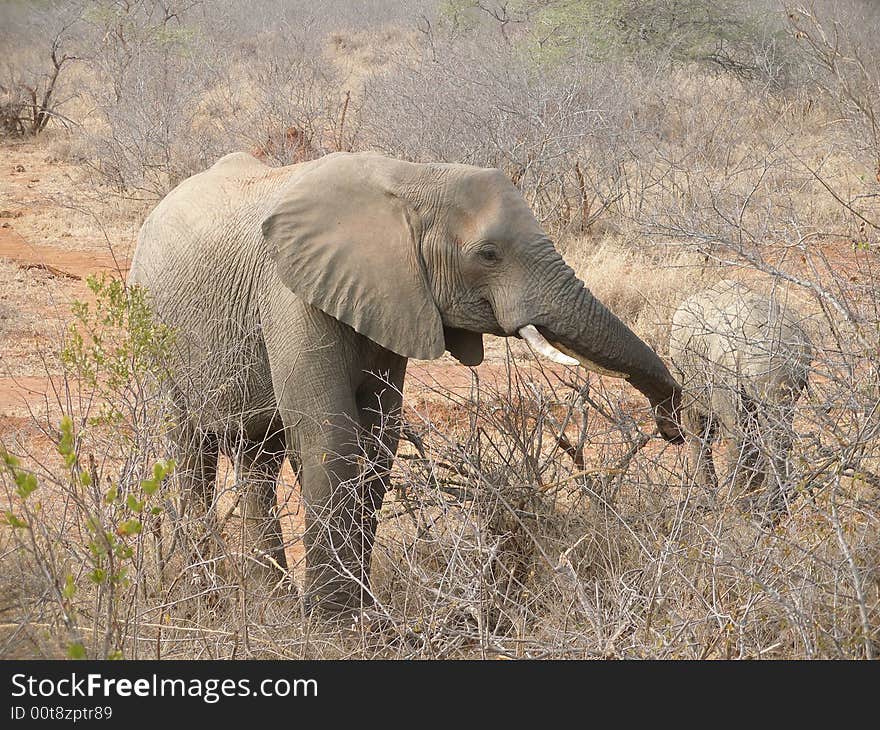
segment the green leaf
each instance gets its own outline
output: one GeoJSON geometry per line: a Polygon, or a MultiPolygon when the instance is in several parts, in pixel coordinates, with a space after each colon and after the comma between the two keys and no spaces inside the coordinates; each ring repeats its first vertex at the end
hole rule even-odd
{"type": "Polygon", "coordinates": [[[74,446],[73,424],[71,418],[66,415],[62,417],[60,427],[62,436],[58,446],[58,453],[63,456],[66,467],[70,468],[77,462],[77,457],[74,446]]]}
{"type": "Polygon", "coordinates": [[[109,504],[115,501],[118,497],[118,488],[114,485],[109,488],[105,494],[104,498],[104,502],[109,504]]]}
{"type": "Polygon", "coordinates": [[[144,502],[137,499],[133,494],[129,494],[127,498],[126,503],[127,507],[133,512],[138,513],[142,511],[144,504],[144,502]]]}
{"type": "Polygon", "coordinates": [[[121,536],[128,536],[137,534],[141,532],[142,528],[141,522],[135,519],[122,522],[117,529],[117,533],[121,536]]]}
{"type": "Polygon", "coordinates": [[[64,586],[62,589],[62,596],[66,599],[71,599],[75,593],[76,587],[72,574],[68,574],[66,577],[64,586]]]}
{"type": "Polygon", "coordinates": [[[67,649],[67,656],[71,659],[77,660],[86,658],[86,652],[84,647],[81,642],[70,643],[67,649]]]}
{"type": "Polygon", "coordinates": [[[127,568],[122,567],[115,573],[110,576],[111,582],[115,584],[120,584],[126,581],[127,572],[127,568]]]}
{"type": "Polygon", "coordinates": [[[16,491],[20,498],[24,500],[37,488],[38,484],[35,475],[20,470],[15,472],[14,479],[17,486],[16,491]]]}
{"type": "Polygon", "coordinates": [[[155,463],[153,469],[154,479],[160,481],[172,473],[177,463],[172,459],[168,459],[166,460],[160,460],[155,463]]]}
{"type": "Polygon", "coordinates": [[[105,581],[107,575],[105,570],[101,568],[94,568],[88,575],[89,579],[96,584],[99,584],[105,581]]]}
{"type": "Polygon", "coordinates": [[[165,478],[172,473],[176,465],[174,459],[158,460],[153,466],[153,477],[142,481],[141,486],[146,495],[151,495],[156,492],[165,478]]]}
{"type": "Polygon", "coordinates": [[[19,466],[19,462],[18,458],[14,456],[1,447],[0,448],[0,457],[6,466],[12,469],[14,469],[19,466]]]}
{"type": "Polygon", "coordinates": [[[10,511],[5,511],[5,521],[14,529],[28,528],[29,526],[27,523],[17,517],[10,511]]]}

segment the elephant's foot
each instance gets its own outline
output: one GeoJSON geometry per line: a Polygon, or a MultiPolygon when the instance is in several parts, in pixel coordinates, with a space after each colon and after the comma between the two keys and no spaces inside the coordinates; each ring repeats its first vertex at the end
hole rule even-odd
{"type": "Polygon", "coordinates": [[[756,512],[756,501],[754,495],[744,495],[737,498],[735,503],[739,511],[742,515],[752,517],[756,512]]]}
{"type": "MultiPolygon", "coordinates": [[[[341,581],[337,579],[331,583],[322,585],[317,589],[307,590],[303,598],[306,612],[319,619],[335,623],[343,622],[351,624],[355,620],[354,617],[372,609],[375,603],[369,590],[354,581],[341,581]]],[[[319,581],[308,581],[307,585],[320,585],[319,581]]]]}
{"type": "Polygon", "coordinates": [[[319,602],[313,605],[309,615],[313,622],[313,626],[318,632],[325,631],[340,639],[357,642],[359,651],[369,654],[374,651],[376,656],[381,656],[389,647],[402,641],[406,643],[410,649],[424,649],[425,637],[405,625],[397,622],[385,611],[369,607],[341,610],[339,604],[329,605],[324,602],[319,602]]]}
{"type": "Polygon", "coordinates": [[[228,582],[224,576],[223,553],[215,538],[206,536],[201,539],[184,541],[176,545],[174,552],[166,556],[161,585],[163,600],[169,607],[169,614],[187,621],[202,622],[206,615],[215,615],[225,604],[228,582]]]}
{"type": "Polygon", "coordinates": [[[283,550],[266,550],[255,547],[241,555],[242,574],[248,585],[261,589],[271,594],[276,594],[289,591],[295,587],[291,574],[287,566],[283,550]]]}
{"type": "Polygon", "coordinates": [[[713,494],[706,493],[697,497],[693,502],[693,507],[697,512],[709,514],[717,510],[717,502],[713,494]]]}
{"type": "Polygon", "coordinates": [[[222,582],[218,579],[222,571],[222,557],[225,551],[225,547],[222,540],[216,532],[213,525],[183,545],[183,569],[186,573],[187,581],[193,588],[199,588],[206,591],[222,582]]]}
{"type": "Polygon", "coordinates": [[[378,658],[391,647],[405,647],[408,654],[422,655],[431,645],[431,636],[425,632],[418,621],[408,622],[394,617],[384,610],[374,608],[355,611],[348,614],[349,619],[343,626],[343,635],[347,634],[358,641],[362,651],[375,651],[378,658]]]}
{"type": "Polygon", "coordinates": [[[189,581],[193,586],[200,586],[206,590],[223,586],[236,585],[247,586],[260,593],[266,594],[289,590],[293,583],[290,572],[287,567],[283,546],[254,543],[236,533],[224,530],[219,534],[207,535],[191,546],[184,561],[189,581]]]}
{"type": "Polygon", "coordinates": [[[788,512],[785,498],[775,490],[773,494],[757,492],[751,492],[742,496],[736,501],[741,513],[757,521],[764,529],[771,529],[777,526],[788,512]]]}
{"type": "Polygon", "coordinates": [[[698,473],[694,479],[693,483],[688,495],[688,501],[691,506],[701,511],[715,511],[718,507],[718,482],[714,475],[710,478],[702,474],[698,473]]]}
{"type": "Polygon", "coordinates": [[[307,595],[304,600],[306,612],[312,616],[322,621],[337,624],[344,624],[348,625],[356,623],[358,616],[371,608],[372,604],[364,602],[350,600],[347,596],[321,596],[307,595]]]}
{"type": "Polygon", "coordinates": [[[760,498],[758,507],[760,512],[769,524],[775,525],[789,513],[788,504],[785,493],[780,488],[773,488],[766,491],[760,498]]]}

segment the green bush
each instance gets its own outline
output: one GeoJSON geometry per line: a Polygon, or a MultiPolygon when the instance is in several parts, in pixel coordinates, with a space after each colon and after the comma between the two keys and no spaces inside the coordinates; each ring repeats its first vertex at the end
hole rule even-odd
{"type": "Polygon", "coordinates": [[[73,304],[74,321],[60,356],[67,392],[78,394],[66,400],[75,407],[63,407],[58,429],[52,435],[58,459],[25,459],[0,446],[0,483],[5,489],[8,507],[1,516],[25,581],[38,575],[43,593],[50,598],[40,609],[71,658],[121,658],[127,650],[125,627],[138,592],[144,594],[151,573],[147,560],[162,555],[161,522],[169,496],[163,486],[175,467],[174,462],[155,456],[162,447],[162,420],[151,400],[166,375],[163,362],[174,339],[169,329],[154,322],[143,291],[115,279],[89,277],[88,286],[96,300],[92,303],[78,301],[73,304]]]}
{"type": "Polygon", "coordinates": [[[766,2],[741,0],[520,0],[490,3],[474,0],[449,0],[440,7],[440,16],[447,25],[468,31],[484,23],[497,25],[506,39],[520,38],[541,63],[561,62],[574,51],[585,51],[594,61],[626,61],[635,59],[664,60],[674,63],[695,63],[723,69],[742,77],[775,76],[786,70],[791,47],[778,8],[766,2]]]}

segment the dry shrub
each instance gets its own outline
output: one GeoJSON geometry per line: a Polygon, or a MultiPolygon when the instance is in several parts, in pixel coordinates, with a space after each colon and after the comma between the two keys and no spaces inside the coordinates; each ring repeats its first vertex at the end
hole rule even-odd
{"type": "Polygon", "coordinates": [[[2,80],[0,84],[0,133],[10,135],[40,135],[52,121],[67,126],[70,121],[61,111],[71,99],[72,87],[68,82],[69,72],[79,59],[73,48],[77,47],[81,29],[82,11],[75,2],[61,2],[49,7],[34,7],[27,13],[17,13],[10,7],[0,8],[0,22],[6,32],[0,38],[0,55],[3,59],[2,80]]]}
{"type": "Polygon", "coordinates": [[[492,33],[474,36],[430,36],[430,40],[399,49],[366,84],[362,113],[364,145],[412,161],[437,160],[498,167],[506,172],[528,200],[540,221],[552,230],[588,228],[627,191],[626,167],[632,107],[619,91],[621,68],[601,69],[588,58],[576,54],[559,65],[544,67],[524,49],[505,43],[492,33]]]}
{"type": "Polygon", "coordinates": [[[81,364],[78,378],[67,382],[76,418],[58,431],[45,429],[60,456],[8,462],[1,475],[7,505],[3,573],[15,586],[6,617],[18,629],[4,640],[5,652],[52,653],[61,649],[74,655],[144,657],[604,657],[863,657],[877,654],[880,596],[875,560],[880,542],[880,505],[877,500],[880,431],[876,411],[876,373],[845,372],[854,355],[837,353],[819,359],[814,370],[826,374],[799,406],[789,495],[790,515],[770,526],[739,510],[736,493],[722,486],[715,511],[706,512],[681,451],[655,437],[647,408],[626,385],[572,371],[509,363],[494,383],[473,377],[470,392],[460,394],[424,383],[429,396],[405,408],[407,441],[393,469],[394,492],[385,499],[373,562],[375,607],[341,625],[306,617],[299,599],[301,527],[286,525],[291,574],[271,591],[250,584],[237,567],[246,547],[236,543],[238,476],[221,481],[221,525],[216,531],[196,516],[179,525],[180,497],[173,480],[151,473],[162,452],[162,413],[143,378],[118,378],[116,398],[81,364]],[[94,548],[98,536],[112,537],[119,575],[94,548]],[[219,534],[221,552],[207,555],[199,547],[219,534]],[[39,491],[21,496],[31,474],[39,491]]]}
{"type": "Polygon", "coordinates": [[[93,423],[108,395],[95,382],[69,373],[53,413],[70,415],[72,431],[52,417],[1,438],[21,460],[0,470],[5,507],[28,527],[7,520],[0,531],[5,629],[0,654],[150,657],[554,657],[757,658],[876,657],[880,646],[880,420],[878,406],[877,188],[859,104],[829,105],[830,86],[777,88],[656,59],[600,61],[577,46],[550,60],[492,33],[448,32],[434,22],[414,32],[397,5],[382,11],[408,31],[354,30],[364,6],[334,2],[309,40],[289,31],[307,15],[306,3],[258,3],[246,12],[191,15],[162,34],[163,15],[136,16],[129,50],[110,35],[89,61],[93,76],[79,70],[82,110],[98,105],[72,143],[126,194],[154,198],[225,150],[258,148],[276,164],[339,149],[377,148],[403,157],[497,165],[509,173],[591,289],[662,354],[671,313],[686,296],[724,276],[789,295],[810,319],[817,350],[809,390],[797,406],[787,516],[769,526],[738,510],[736,492],[723,483],[715,511],[707,511],[683,452],[656,439],[645,403],[630,387],[578,372],[526,368],[507,354],[501,386],[475,379],[467,396],[434,387],[427,405],[408,405],[403,417],[409,438],[394,466],[394,492],[386,497],[373,564],[376,605],[350,627],[307,617],[300,598],[302,551],[295,478],[286,471],[279,486],[290,573],[273,593],[242,580],[238,475],[229,470],[220,476],[220,556],[199,553],[209,528],[201,519],[183,519],[175,477],[163,478],[142,521],[143,484],[164,454],[167,414],[143,379],[116,383],[114,423],[93,423]],[[94,521],[124,543],[120,557],[130,572],[111,581],[93,573],[94,521]],[[41,490],[22,498],[32,474],[41,490]],[[854,118],[838,125],[840,108],[854,118]]]}
{"type": "Polygon", "coordinates": [[[224,80],[211,91],[211,105],[217,110],[214,115],[225,136],[248,149],[254,150],[270,164],[280,165],[306,161],[334,151],[349,151],[354,147],[358,132],[356,106],[345,86],[344,76],[323,57],[321,40],[312,27],[298,23],[262,34],[260,47],[249,56],[237,59],[228,67],[224,80]],[[236,114],[228,115],[230,109],[236,110],[236,114]]]}
{"type": "MultiPolygon", "coordinates": [[[[399,461],[397,499],[386,502],[374,564],[379,609],[403,635],[395,656],[476,656],[716,658],[875,656],[880,626],[880,586],[872,559],[880,539],[876,491],[855,469],[840,473],[805,434],[822,419],[815,399],[800,405],[798,426],[805,435],[797,447],[790,494],[791,515],[770,526],[736,506],[739,495],[722,487],[716,511],[706,511],[680,452],[648,438],[622,407],[628,394],[596,382],[586,390],[583,382],[520,366],[503,388],[474,384],[478,402],[435,395],[434,412],[454,408],[459,428],[434,430],[430,410],[406,414],[420,438],[418,451],[399,461]]],[[[875,435],[862,444],[876,459],[880,445],[875,435]]]]}

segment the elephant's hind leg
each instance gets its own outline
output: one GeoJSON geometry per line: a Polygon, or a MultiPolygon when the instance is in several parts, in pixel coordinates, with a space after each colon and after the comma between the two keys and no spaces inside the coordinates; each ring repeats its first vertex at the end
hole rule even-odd
{"type": "Polygon", "coordinates": [[[790,480],[789,459],[793,444],[794,434],[792,428],[794,413],[792,408],[780,408],[767,414],[763,427],[767,446],[766,467],[766,486],[761,507],[770,521],[775,521],[786,510],[790,495],[790,480]]]}
{"type": "Polygon", "coordinates": [[[244,442],[236,455],[236,468],[240,490],[239,507],[241,526],[242,553],[245,557],[245,574],[271,588],[283,577],[287,569],[282,533],[278,512],[276,492],[277,482],[286,453],[286,442],[282,432],[261,442],[244,442]]]}
{"type": "Polygon", "coordinates": [[[187,425],[177,426],[172,436],[172,453],[177,463],[175,473],[181,498],[175,538],[184,544],[188,565],[200,564],[208,565],[213,556],[215,543],[218,539],[215,502],[215,490],[219,452],[218,441],[215,435],[187,425]]]}

